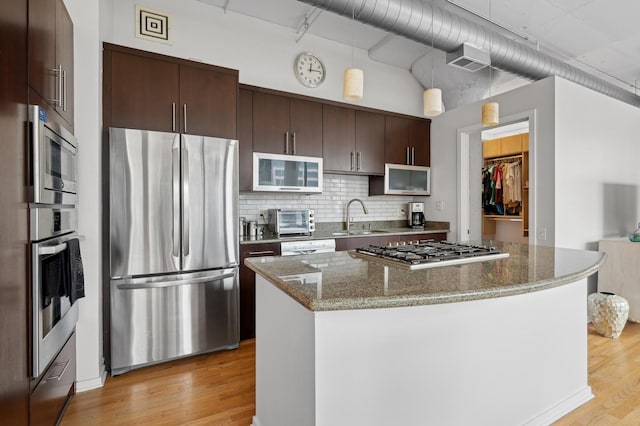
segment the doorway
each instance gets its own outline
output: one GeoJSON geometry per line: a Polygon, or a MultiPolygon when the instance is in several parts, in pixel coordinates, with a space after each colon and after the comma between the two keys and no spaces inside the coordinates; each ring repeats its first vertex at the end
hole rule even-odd
{"type": "Polygon", "coordinates": [[[491,239],[524,243],[533,243],[535,234],[535,144],[535,110],[502,118],[504,124],[488,129],[483,128],[480,124],[458,129],[458,225],[458,235],[456,236],[459,241],[479,241],[483,239],[491,239]],[[502,202],[500,207],[485,211],[485,189],[482,181],[483,171],[489,164],[504,164],[509,167],[520,167],[520,198],[516,204],[511,192],[508,205],[502,202]],[[514,166],[510,166],[511,162],[521,164],[514,166]],[[504,150],[501,148],[504,140],[504,150]]]}

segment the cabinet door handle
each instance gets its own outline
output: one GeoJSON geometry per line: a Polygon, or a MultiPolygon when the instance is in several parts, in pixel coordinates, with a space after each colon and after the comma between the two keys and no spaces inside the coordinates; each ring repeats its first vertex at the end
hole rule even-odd
{"type": "Polygon", "coordinates": [[[56,75],[56,84],[55,91],[53,99],[49,99],[49,102],[57,106],[62,106],[62,65],[60,64],[58,68],[50,69],[50,72],[56,75]]]}
{"type": "Polygon", "coordinates": [[[357,158],[356,165],[356,171],[360,171],[361,167],[361,152],[357,152],[356,157],[357,158]]]}
{"type": "Polygon", "coordinates": [[[410,162],[410,149],[408,146],[406,149],[406,164],[408,165],[412,164],[410,162]]]}
{"type": "Polygon", "coordinates": [[[272,250],[266,250],[264,251],[253,251],[248,253],[249,256],[253,256],[264,255],[274,254],[274,251],[272,250]]]}
{"type": "Polygon", "coordinates": [[[353,171],[354,169],[354,152],[350,152],[350,170],[353,171]]]}
{"type": "Polygon", "coordinates": [[[285,154],[289,154],[289,131],[285,132],[285,154]]]}
{"type": "Polygon", "coordinates": [[[415,147],[411,147],[411,164],[414,165],[415,165],[415,147]]]}
{"type": "Polygon", "coordinates": [[[293,155],[296,155],[296,133],[294,132],[292,132],[292,141],[293,155]]]}
{"type": "Polygon", "coordinates": [[[172,132],[175,132],[176,130],[176,104],[174,101],[172,104],[172,132]]]}
{"type": "MultiPolygon", "coordinates": [[[[57,375],[53,375],[46,378],[46,381],[59,380],[63,377],[69,365],[71,360],[67,360],[62,369],[57,375]]],[[[56,363],[52,365],[58,365],[58,366],[62,363],[56,363]]]]}
{"type": "Polygon", "coordinates": [[[62,70],[62,94],[63,112],[67,112],[67,75],[66,70],[62,70]]]}
{"type": "Polygon", "coordinates": [[[188,133],[187,126],[187,104],[185,103],[183,107],[183,112],[184,128],[184,132],[187,133],[188,133]]]}

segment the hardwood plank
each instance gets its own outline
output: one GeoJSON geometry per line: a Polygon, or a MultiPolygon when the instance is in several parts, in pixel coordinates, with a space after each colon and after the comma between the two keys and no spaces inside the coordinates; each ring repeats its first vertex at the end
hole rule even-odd
{"type": "MultiPolygon", "coordinates": [[[[65,426],[93,424],[126,425],[134,424],[185,425],[249,425],[255,412],[255,339],[242,341],[239,350],[213,353],[184,359],[140,369],[114,378],[110,377],[103,388],[76,394],[71,403],[61,424],[65,426]]],[[[554,425],[640,425],[640,324],[629,322],[619,339],[609,339],[598,335],[590,324],[588,328],[588,357],[589,379],[595,398],[557,421],[554,425]]]]}

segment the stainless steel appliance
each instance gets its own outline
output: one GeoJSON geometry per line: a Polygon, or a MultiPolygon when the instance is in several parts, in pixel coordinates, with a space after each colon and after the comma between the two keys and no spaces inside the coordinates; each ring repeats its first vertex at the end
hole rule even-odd
{"type": "Polygon", "coordinates": [[[34,105],[29,107],[29,125],[31,149],[31,162],[32,168],[30,178],[31,199],[33,203],[60,204],[70,205],[75,204],[77,197],[77,141],[71,132],[54,122],[48,122],[46,109],[34,105]]]}
{"type": "Polygon", "coordinates": [[[315,214],[314,210],[308,209],[268,209],[268,230],[279,235],[311,235],[315,230],[315,214]]]}
{"type": "Polygon", "coordinates": [[[503,253],[495,247],[491,246],[474,244],[442,241],[438,242],[428,240],[402,245],[376,246],[372,245],[356,249],[355,253],[367,259],[372,259],[389,265],[412,270],[451,265],[493,260],[509,257],[509,253],[503,253]]]}
{"type": "Polygon", "coordinates": [[[409,227],[416,229],[423,229],[425,224],[424,203],[420,202],[409,202],[408,205],[408,223],[409,227]]]}
{"type": "Polygon", "coordinates": [[[254,152],[253,157],[253,191],[283,192],[321,193],[323,188],[323,158],[289,155],[284,155],[254,152]]]}
{"type": "Polygon", "coordinates": [[[138,367],[179,357],[222,349],[234,349],[239,345],[238,288],[238,141],[226,139],[118,128],[110,128],[110,267],[111,373],[116,375],[138,367]]]}
{"type": "Polygon", "coordinates": [[[71,278],[70,274],[72,258],[69,254],[69,242],[76,238],[77,218],[75,209],[50,206],[32,205],[30,211],[32,275],[31,293],[32,297],[32,375],[35,379],[40,376],[66,343],[73,332],[78,319],[78,303],[74,303],[72,295],[67,291],[71,286],[71,278]]]}
{"type": "Polygon", "coordinates": [[[371,176],[369,189],[370,195],[382,195],[386,194],[397,195],[430,195],[431,181],[431,177],[430,168],[424,166],[402,165],[386,163],[384,178],[376,176],[371,176]]]}
{"type": "Polygon", "coordinates": [[[305,254],[327,253],[335,251],[335,239],[325,239],[321,240],[293,241],[285,241],[281,242],[281,256],[289,256],[305,254]]]}

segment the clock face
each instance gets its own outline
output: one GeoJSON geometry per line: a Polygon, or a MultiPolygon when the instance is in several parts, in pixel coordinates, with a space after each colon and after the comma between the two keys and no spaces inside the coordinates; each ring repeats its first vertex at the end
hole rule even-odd
{"type": "Polygon", "coordinates": [[[299,81],[304,85],[308,87],[317,87],[322,84],[325,78],[325,69],[323,64],[317,57],[312,54],[304,52],[298,55],[294,62],[294,72],[299,81]]]}

